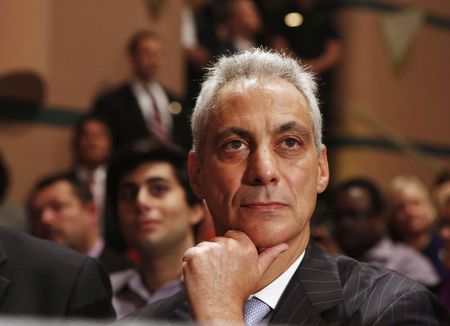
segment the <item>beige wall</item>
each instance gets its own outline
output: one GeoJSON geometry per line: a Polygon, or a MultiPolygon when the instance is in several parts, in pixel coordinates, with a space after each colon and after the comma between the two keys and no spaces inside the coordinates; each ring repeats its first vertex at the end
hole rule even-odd
{"type": "MultiPolygon", "coordinates": [[[[450,31],[425,23],[418,33],[414,43],[399,73],[395,73],[388,56],[387,45],[382,25],[382,13],[368,10],[346,10],[340,11],[338,18],[344,39],[345,53],[338,77],[338,90],[340,105],[340,121],[336,128],[335,133],[340,136],[367,137],[375,138],[385,134],[389,138],[411,139],[420,142],[450,147],[450,133],[448,112],[450,76],[450,66],[447,61],[450,56],[450,31]],[[356,118],[355,115],[346,111],[349,106],[360,115],[374,119],[386,130],[356,118]]],[[[341,180],[353,176],[368,175],[379,181],[384,188],[394,176],[401,174],[415,174],[430,184],[440,169],[450,167],[450,157],[421,156],[418,160],[416,156],[397,152],[371,148],[345,148],[337,151],[334,169],[335,180],[341,180]]],[[[450,17],[450,3],[440,1],[395,1],[399,3],[410,3],[424,9],[428,12],[450,17]]]]}

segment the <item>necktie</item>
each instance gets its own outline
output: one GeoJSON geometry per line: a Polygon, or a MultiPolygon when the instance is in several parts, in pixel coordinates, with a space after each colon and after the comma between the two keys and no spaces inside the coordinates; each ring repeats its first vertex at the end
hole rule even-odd
{"type": "Polygon", "coordinates": [[[158,138],[162,140],[166,140],[168,137],[167,131],[162,121],[160,112],[155,98],[151,91],[146,87],[145,88],[150,98],[153,109],[153,115],[150,121],[150,126],[153,134],[158,138]]]}
{"type": "Polygon", "coordinates": [[[245,324],[248,326],[255,326],[259,324],[267,315],[271,309],[267,304],[255,297],[252,297],[245,302],[244,309],[244,314],[245,324]]]}

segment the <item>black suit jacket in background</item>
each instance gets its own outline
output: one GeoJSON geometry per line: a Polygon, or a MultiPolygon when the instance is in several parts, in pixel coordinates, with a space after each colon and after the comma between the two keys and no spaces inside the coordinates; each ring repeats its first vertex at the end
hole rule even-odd
{"type": "MultiPolygon", "coordinates": [[[[112,131],[114,142],[116,148],[129,144],[140,139],[152,136],[152,134],[148,127],[138,103],[129,84],[125,83],[117,88],[99,97],[95,102],[93,111],[103,117],[109,124],[112,131]]],[[[172,140],[179,145],[187,150],[191,149],[192,138],[190,128],[190,116],[191,110],[185,106],[181,100],[165,90],[170,103],[177,101],[182,105],[182,111],[178,114],[172,114],[173,125],[172,128],[172,140]]]]}
{"type": "Polygon", "coordinates": [[[29,315],[48,317],[65,317],[111,319],[116,318],[111,302],[111,287],[108,275],[98,261],[62,246],[21,233],[0,227],[0,315],[12,315],[16,316],[29,315]]]}
{"type": "MultiPolygon", "coordinates": [[[[334,256],[326,253],[312,242],[308,247],[302,262],[290,281],[273,313],[270,324],[277,325],[340,325],[347,326],[356,325],[450,325],[450,317],[436,297],[423,286],[397,273],[384,268],[359,262],[345,256],[334,256]]],[[[169,298],[144,307],[127,317],[126,321],[150,319],[159,320],[166,320],[174,323],[191,320],[185,293],[182,291],[169,298]]]]}

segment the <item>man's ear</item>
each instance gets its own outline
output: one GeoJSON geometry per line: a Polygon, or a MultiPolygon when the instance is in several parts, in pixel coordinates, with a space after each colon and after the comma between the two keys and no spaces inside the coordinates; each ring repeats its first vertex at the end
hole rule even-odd
{"type": "Polygon", "coordinates": [[[326,188],[328,184],[329,180],[329,169],[327,157],[327,150],[325,146],[326,145],[321,145],[321,148],[319,156],[318,164],[317,185],[317,193],[322,193],[326,188]]]}
{"type": "Polygon", "coordinates": [[[203,203],[204,202],[200,202],[190,207],[190,219],[189,221],[191,225],[195,225],[199,223],[204,219],[206,213],[205,211],[205,207],[203,203]]]}
{"type": "Polygon", "coordinates": [[[199,158],[197,154],[194,150],[189,151],[188,160],[188,168],[189,180],[193,191],[198,198],[203,199],[203,195],[201,189],[201,184],[200,180],[201,176],[200,163],[201,165],[199,158]]]}

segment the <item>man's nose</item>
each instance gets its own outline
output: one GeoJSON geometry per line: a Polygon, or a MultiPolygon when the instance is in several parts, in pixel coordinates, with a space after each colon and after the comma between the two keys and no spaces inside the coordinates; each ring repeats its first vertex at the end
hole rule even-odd
{"type": "Polygon", "coordinates": [[[40,217],[40,221],[44,224],[48,225],[52,225],[54,223],[55,219],[55,214],[53,210],[48,208],[46,208],[42,210],[40,217]]]}
{"type": "Polygon", "coordinates": [[[152,198],[147,189],[145,188],[147,187],[140,187],[136,195],[136,204],[139,210],[147,210],[152,207],[152,198]]]}
{"type": "Polygon", "coordinates": [[[248,182],[252,185],[267,185],[271,183],[277,183],[279,180],[279,168],[278,163],[275,156],[269,149],[262,148],[257,150],[250,155],[248,159],[248,164],[246,173],[248,182]]]}

